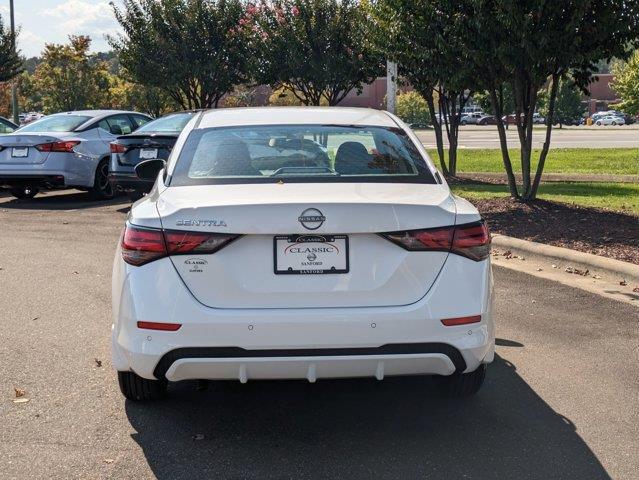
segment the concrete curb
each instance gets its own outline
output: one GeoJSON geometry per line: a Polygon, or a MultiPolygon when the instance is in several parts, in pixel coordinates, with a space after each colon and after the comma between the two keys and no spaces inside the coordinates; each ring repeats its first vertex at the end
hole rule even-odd
{"type": "Polygon", "coordinates": [[[628,282],[639,283],[639,265],[634,264],[565,248],[524,240],[517,238],[499,234],[494,234],[492,241],[493,246],[502,249],[510,250],[514,253],[525,253],[531,255],[541,256],[553,260],[568,262],[574,266],[584,267],[593,270],[598,270],[606,272],[612,275],[626,279],[628,282]]]}
{"type": "MultiPolygon", "coordinates": [[[[550,173],[544,173],[542,178],[543,182],[577,182],[600,183],[639,183],[639,175],[629,174],[572,174],[550,173]]],[[[458,177],[469,180],[491,181],[497,179],[506,179],[505,174],[481,172],[465,172],[458,173],[458,177]]],[[[517,173],[515,175],[518,181],[521,181],[521,174],[517,173]]]]}

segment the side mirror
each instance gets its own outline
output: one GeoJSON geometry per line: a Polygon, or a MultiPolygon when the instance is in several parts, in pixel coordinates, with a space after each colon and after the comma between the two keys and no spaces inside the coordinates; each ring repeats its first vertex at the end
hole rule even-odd
{"type": "Polygon", "coordinates": [[[155,181],[160,171],[165,168],[166,164],[165,160],[159,159],[150,159],[142,161],[135,166],[135,172],[138,177],[143,180],[155,181]]]}

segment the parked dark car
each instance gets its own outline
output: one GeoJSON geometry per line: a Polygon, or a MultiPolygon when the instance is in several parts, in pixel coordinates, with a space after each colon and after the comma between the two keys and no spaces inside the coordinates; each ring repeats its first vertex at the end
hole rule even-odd
{"type": "Polygon", "coordinates": [[[120,136],[110,144],[111,152],[111,158],[109,178],[115,190],[126,192],[133,201],[137,200],[150,191],[154,182],[141,179],[135,174],[135,166],[142,161],[150,159],[167,159],[181,131],[198,111],[186,111],[167,114],[144,125],[133,133],[120,136]]]}
{"type": "Polygon", "coordinates": [[[497,123],[496,118],[492,115],[486,115],[482,117],[477,121],[478,126],[479,125],[496,125],[497,123]]]}

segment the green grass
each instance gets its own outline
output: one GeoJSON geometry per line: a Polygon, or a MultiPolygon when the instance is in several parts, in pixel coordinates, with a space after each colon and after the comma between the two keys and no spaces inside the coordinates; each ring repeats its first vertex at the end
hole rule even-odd
{"type": "MultiPolygon", "coordinates": [[[[633,183],[608,183],[568,182],[540,184],[538,198],[583,206],[601,208],[628,213],[639,214],[639,184],[633,183]]],[[[474,199],[483,199],[509,196],[508,185],[478,184],[458,185],[452,186],[453,191],[457,194],[472,201],[474,199]]]]}
{"type": "MultiPolygon", "coordinates": [[[[603,149],[571,148],[569,149],[551,149],[546,160],[544,172],[559,173],[614,174],[639,174],[639,148],[617,148],[603,149]]],[[[458,154],[458,172],[505,172],[500,149],[459,149],[458,154]]],[[[510,153],[515,172],[520,170],[519,150],[512,149],[510,153]]],[[[428,149],[429,154],[435,163],[439,164],[436,150],[428,149]]],[[[535,149],[533,155],[533,168],[536,168],[536,162],[539,157],[539,150],[535,149]]]]}

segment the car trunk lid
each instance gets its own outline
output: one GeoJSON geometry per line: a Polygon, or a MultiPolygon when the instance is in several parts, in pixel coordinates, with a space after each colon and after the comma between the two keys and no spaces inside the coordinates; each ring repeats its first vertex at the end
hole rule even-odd
{"type": "Polygon", "coordinates": [[[46,134],[21,134],[17,133],[0,136],[0,164],[41,164],[45,162],[50,152],[42,152],[35,148],[36,145],[60,141],[62,140],[59,136],[55,136],[46,134]]]}
{"type": "MultiPolygon", "coordinates": [[[[190,291],[204,305],[221,308],[254,308],[351,307],[407,305],[422,298],[435,280],[448,255],[445,251],[410,252],[382,237],[377,233],[449,226],[455,224],[455,205],[446,186],[421,184],[341,183],[265,184],[170,187],[158,198],[158,209],[164,229],[229,233],[241,235],[238,239],[215,253],[206,255],[173,255],[171,260],[190,291]],[[299,274],[284,259],[288,247],[316,245],[315,238],[342,251],[334,268],[341,273],[299,274]]],[[[298,248],[305,263],[307,254],[298,248]]]]}

